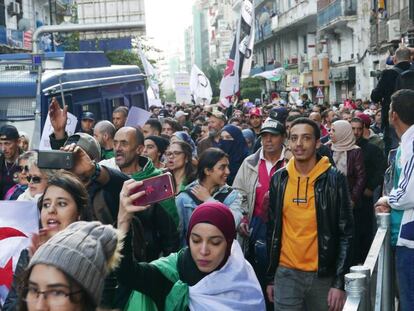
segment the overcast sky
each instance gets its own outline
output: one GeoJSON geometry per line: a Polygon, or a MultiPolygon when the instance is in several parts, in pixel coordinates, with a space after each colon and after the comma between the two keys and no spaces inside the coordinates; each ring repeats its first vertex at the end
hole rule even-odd
{"type": "Polygon", "coordinates": [[[192,6],[193,0],[180,0],[176,1],[168,0],[145,0],[146,28],[147,36],[155,38],[152,41],[156,47],[160,48],[169,54],[175,53],[179,49],[183,54],[184,50],[184,32],[185,28],[192,24],[192,6]]]}

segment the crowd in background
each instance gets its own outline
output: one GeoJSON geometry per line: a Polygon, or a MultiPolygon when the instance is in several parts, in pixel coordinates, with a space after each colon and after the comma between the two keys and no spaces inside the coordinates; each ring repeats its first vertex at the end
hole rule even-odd
{"type": "MultiPolygon", "coordinates": [[[[50,137],[51,148],[74,152],[76,162],[70,171],[38,168],[38,151],[31,149],[26,133],[19,133],[12,124],[0,127],[0,144],[2,151],[0,189],[3,200],[30,200],[38,203],[41,231],[33,235],[31,247],[21,253],[10,293],[2,309],[46,310],[46,306],[85,309],[158,310],[341,310],[345,300],[344,277],[350,266],[363,263],[371,245],[376,227],[374,211],[388,211],[392,206],[392,242],[398,254],[404,246],[404,261],[397,261],[397,272],[405,271],[412,254],[412,201],[408,190],[411,185],[414,91],[403,89],[388,98],[387,123],[384,127],[384,105],[367,100],[347,100],[335,106],[313,103],[305,93],[297,101],[288,103],[273,91],[268,101],[252,103],[249,99],[232,98],[230,106],[167,103],[162,107],[149,107],[152,115],[142,127],[125,126],[129,108],[121,106],[114,110],[112,120],[96,120],[92,112],[84,112],[81,118],[81,131],[70,136],[65,131],[67,111],[53,98],[48,113],[54,130],[50,137]],[[147,206],[134,206],[134,200],[146,194],[131,192],[144,180],[168,172],[173,176],[175,197],[147,206]],[[383,134],[392,124],[398,141],[391,148],[383,134]]],[[[413,297],[413,284],[400,276],[400,293],[403,310],[409,310],[413,297]]]]}

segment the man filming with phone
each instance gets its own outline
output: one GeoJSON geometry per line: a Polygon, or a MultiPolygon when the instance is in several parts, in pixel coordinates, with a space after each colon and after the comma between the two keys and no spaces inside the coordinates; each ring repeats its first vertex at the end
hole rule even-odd
{"type": "MultiPolygon", "coordinates": [[[[79,141],[71,141],[72,135],[62,150],[74,153],[74,164],[72,171],[86,183],[90,197],[90,204],[95,213],[95,218],[105,223],[116,223],[119,203],[119,195],[124,181],[132,177],[136,180],[141,180],[161,174],[161,171],[153,167],[151,160],[140,155],[144,147],[143,145],[144,139],[141,130],[129,127],[124,127],[118,130],[114,138],[114,144],[115,158],[110,159],[114,163],[108,166],[98,163],[99,159],[93,156],[91,152],[87,152],[88,147],[94,143],[87,144],[80,148],[79,141]]],[[[135,215],[132,228],[134,232],[133,248],[136,259],[140,261],[152,261],[162,255],[166,256],[172,252],[177,251],[179,247],[179,241],[177,227],[167,208],[156,202],[143,213],[135,215]]],[[[64,130],[66,125],[67,117],[67,107],[61,108],[55,99],[51,102],[49,113],[54,132],[51,136],[51,146],[57,148],[67,136],[64,130]]],[[[114,305],[109,302],[109,306],[123,309],[125,301],[121,298],[129,298],[129,293],[122,292],[120,300],[121,304],[114,305]]],[[[173,212],[176,208],[174,204],[170,212],[173,212]]],[[[99,150],[99,144],[96,143],[98,147],[94,148],[99,150]]],[[[82,132],[82,136],[87,135],[82,132]]],[[[88,135],[93,140],[95,139],[88,135]]]]}

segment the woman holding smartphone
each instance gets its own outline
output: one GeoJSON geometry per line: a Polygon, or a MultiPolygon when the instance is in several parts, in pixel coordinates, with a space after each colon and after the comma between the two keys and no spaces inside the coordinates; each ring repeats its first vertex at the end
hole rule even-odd
{"type": "Polygon", "coordinates": [[[176,253],[149,263],[138,263],[133,260],[130,240],[129,225],[134,213],[145,210],[146,207],[135,206],[131,203],[144,193],[142,192],[129,196],[129,192],[138,184],[132,180],[125,182],[121,194],[118,218],[118,229],[127,235],[124,241],[123,255],[118,272],[118,279],[121,284],[140,293],[133,293],[129,302],[128,310],[153,310],[155,306],[143,308],[138,304],[141,300],[135,300],[135,295],[143,294],[150,298],[159,310],[195,310],[199,311],[208,310],[212,311],[231,310],[254,310],[261,311],[265,310],[264,299],[258,281],[250,264],[245,260],[238,242],[234,240],[236,236],[236,229],[233,216],[228,207],[218,202],[206,202],[197,207],[191,217],[186,238],[189,246],[176,253]]]}
{"type": "Polygon", "coordinates": [[[31,257],[39,246],[48,240],[58,232],[64,229],[72,223],[79,220],[88,220],[92,218],[88,215],[88,195],[86,189],[80,180],[76,176],[69,172],[61,170],[56,172],[56,174],[48,181],[44,195],[40,197],[38,204],[40,212],[40,218],[41,228],[39,234],[34,234],[32,238],[32,244],[30,248],[22,251],[15,271],[15,276],[11,289],[3,307],[3,311],[10,310],[14,310],[17,303],[17,297],[16,288],[18,287],[16,281],[21,273],[25,270],[31,257]]]}

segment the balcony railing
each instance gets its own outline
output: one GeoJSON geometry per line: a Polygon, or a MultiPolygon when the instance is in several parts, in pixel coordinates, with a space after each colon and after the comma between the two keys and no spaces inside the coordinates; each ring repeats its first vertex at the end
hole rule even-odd
{"type": "Polygon", "coordinates": [[[343,17],[348,16],[352,16],[357,14],[357,0],[336,0],[326,7],[318,12],[317,17],[317,23],[318,27],[324,27],[336,21],[343,17]]]}
{"type": "Polygon", "coordinates": [[[268,22],[256,28],[255,35],[255,43],[260,42],[272,36],[272,31],[271,22],[268,22]]]}
{"type": "Polygon", "coordinates": [[[317,6],[315,1],[306,1],[299,3],[295,6],[284,12],[272,18],[272,30],[275,31],[296,23],[301,20],[309,16],[317,14],[317,6]]]}

